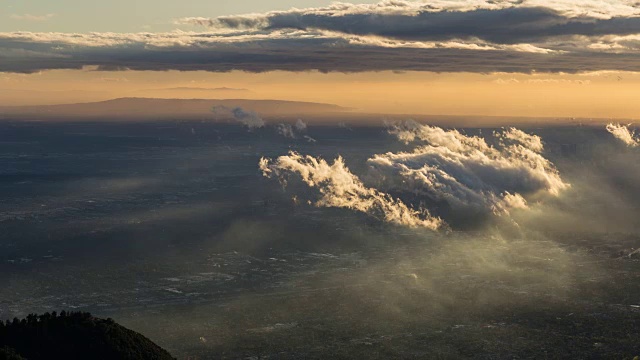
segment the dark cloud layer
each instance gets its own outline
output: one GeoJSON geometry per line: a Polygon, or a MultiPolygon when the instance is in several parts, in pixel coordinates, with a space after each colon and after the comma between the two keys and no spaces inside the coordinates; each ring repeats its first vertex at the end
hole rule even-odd
{"type": "Polygon", "coordinates": [[[343,72],[353,72],[389,70],[451,72],[461,71],[470,72],[513,72],[528,73],[533,71],[573,73],[583,71],[614,70],[640,71],[640,56],[634,55],[609,53],[595,54],[576,53],[554,54],[544,54],[497,50],[488,50],[389,48],[369,46],[349,47],[338,47],[325,44],[319,45],[296,42],[295,47],[290,47],[270,41],[265,44],[247,46],[239,49],[231,49],[225,46],[206,49],[175,48],[148,49],[143,46],[129,47],[112,47],[96,51],[90,48],[77,48],[59,57],[60,50],[54,54],[23,55],[12,58],[0,57],[0,71],[28,73],[51,69],[80,69],[86,66],[99,66],[100,70],[113,71],[126,70],[178,70],[182,71],[201,70],[220,72],[239,70],[251,72],[261,72],[277,70],[296,71],[318,70],[324,72],[336,71],[343,72]]]}
{"type": "Polygon", "coordinates": [[[287,29],[310,30],[324,30],[356,35],[373,35],[395,39],[440,41],[458,39],[480,39],[496,43],[508,43],[535,42],[548,37],[575,35],[593,36],[604,35],[622,35],[637,34],[640,30],[640,18],[636,17],[631,18],[619,16],[606,19],[595,18],[588,16],[570,17],[554,9],[540,6],[534,7],[512,7],[494,10],[482,9],[471,11],[443,11],[433,12],[420,10],[415,14],[377,13],[352,13],[338,14],[313,11],[297,10],[270,13],[262,16],[230,16],[213,19],[193,18],[182,19],[182,22],[201,25],[213,28],[278,30],[287,29]]]}
{"type": "Polygon", "coordinates": [[[111,33],[72,34],[68,33],[0,33],[0,71],[29,73],[50,69],[78,69],[88,66],[96,66],[101,70],[202,70],[220,72],[236,70],[255,72],[278,70],[292,71],[353,72],[385,70],[451,72],[563,72],[570,73],[606,70],[640,71],[640,6],[623,1],[601,3],[597,0],[590,0],[579,3],[568,1],[553,3],[522,1],[518,2],[469,0],[465,2],[451,2],[385,1],[378,4],[360,5],[337,3],[327,7],[215,18],[189,18],[177,20],[179,24],[203,25],[209,28],[205,32],[183,31],[127,34],[111,33]]]}

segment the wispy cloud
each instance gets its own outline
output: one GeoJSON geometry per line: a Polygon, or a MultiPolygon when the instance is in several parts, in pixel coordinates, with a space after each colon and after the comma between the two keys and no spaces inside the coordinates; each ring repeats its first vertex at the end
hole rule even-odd
{"type": "Polygon", "coordinates": [[[228,116],[232,117],[235,121],[247,127],[251,131],[255,129],[262,128],[267,124],[265,122],[259,114],[251,110],[247,110],[240,107],[231,108],[224,106],[214,106],[212,112],[217,116],[228,116]]]}
{"type": "Polygon", "coordinates": [[[297,139],[300,135],[304,138],[311,142],[315,142],[315,140],[304,134],[307,129],[307,125],[302,119],[298,119],[294,125],[290,124],[282,123],[275,125],[276,132],[280,135],[287,138],[293,139],[297,139]]]}
{"type": "Polygon", "coordinates": [[[11,19],[24,21],[41,22],[46,21],[54,17],[56,15],[49,13],[51,14],[40,15],[24,14],[18,15],[20,14],[15,14],[9,15],[11,19]]]}
{"type": "Polygon", "coordinates": [[[117,83],[122,83],[129,82],[129,79],[122,77],[103,77],[99,79],[101,80],[100,81],[106,82],[117,83]]]}

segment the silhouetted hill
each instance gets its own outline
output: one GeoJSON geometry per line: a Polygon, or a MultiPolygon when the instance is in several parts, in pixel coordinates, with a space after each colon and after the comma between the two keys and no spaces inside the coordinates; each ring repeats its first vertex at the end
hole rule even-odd
{"type": "Polygon", "coordinates": [[[24,358],[17,353],[14,349],[7,347],[3,347],[5,348],[0,348],[0,360],[24,360],[24,358]]]}
{"type": "Polygon", "coordinates": [[[88,313],[67,313],[63,311],[60,315],[47,313],[43,315],[29,315],[26,319],[0,322],[0,360],[7,359],[17,360],[22,359],[34,360],[45,359],[91,359],[100,360],[115,359],[142,360],[155,359],[159,360],[168,359],[174,359],[169,353],[142,335],[119,325],[112,320],[95,318],[88,313]]]}
{"type": "Polygon", "coordinates": [[[121,98],[112,100],[97,102],[58,105],[0,107],[0,118],[7,118],[18,119],[22,118],[37,119],[63,119],[67,120],[75,118],[85,119],[100,118],[113,120],[140,119],[214,119],[211,109],[215,106],[223,106],[231,108],[240,107],[256,112],[263,116],[300,116],[312,114],[333,113],[347,111],[348,109],[336,105],[319,103],[273,100],[256,100],[234,99],[217,100],[213,99],[169,99],[147,98],[121,98]]]}

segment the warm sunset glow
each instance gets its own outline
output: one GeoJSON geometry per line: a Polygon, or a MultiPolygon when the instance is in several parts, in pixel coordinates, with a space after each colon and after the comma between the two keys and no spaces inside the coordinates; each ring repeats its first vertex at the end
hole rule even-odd
{"type": "Polygon", "coordinates": [[[0,105],[32,105],[96,101],[124,97],[231,99],[237,98],[290,100],[331,103],[352,108],[358,112],[402,114],[446,115],[526,116],[535,117],[637,118],[640,113],[640,102],[635,101],[640,84],[640,73],[624,72],[596,72],[581,74],[536,74],[532,75],[501,73],[489,74],[410,72],[369,72],[352,74],[307,72],[291,74],[282,71],[258,74],[240,72],[220,73],[198,72],[146,72],[130,71],[106,72],[87,69],[82,71],[59,70],[30,74],[0,74],[0,105]]]}

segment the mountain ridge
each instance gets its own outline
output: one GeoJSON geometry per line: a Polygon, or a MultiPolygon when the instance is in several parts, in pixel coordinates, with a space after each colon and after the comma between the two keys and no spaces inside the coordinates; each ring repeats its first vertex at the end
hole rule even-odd
{"type": "Polygon", "coordinates": [[[301,116],[313,114],[349,112],[351,109],[332,104],[310,102],[279,100],[222,99],[174,99],[135,97],[124,97],[101,101],[81,103],[31,106],[6,106],[0,107],[0,118],[7,118],[20,119],[24,118],[41,119],[72,118],[146,119],[150,118],[159,119],[175,118],[190,119],[206,119],[215,120],[215,116],[211,110],[214,106],[223,106],[231,108],[239,107],[256,112],[264,116],[301,116]]]}

